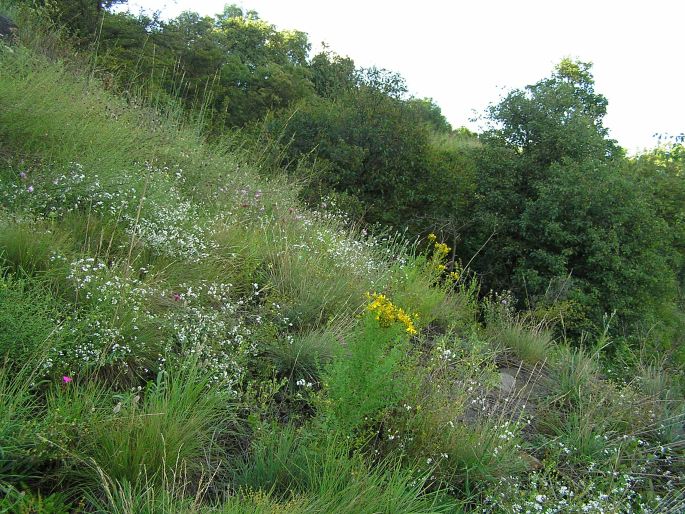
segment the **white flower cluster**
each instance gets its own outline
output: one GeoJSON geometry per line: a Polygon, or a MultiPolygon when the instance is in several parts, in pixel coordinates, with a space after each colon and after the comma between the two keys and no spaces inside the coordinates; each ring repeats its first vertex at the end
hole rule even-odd
{"type": "Polygon", "coordinates": [[[61,217],[69,213],[80,211],[94,214],[118,216],[135,210],[139,197],[137,189],[131,185],[136,183],[135,177],[129,172],[122,170],[116,179],[117,184],[104,185],[100,176],[96,173],[87,173],[82,164],[71,162],[65,172],[55,175],[46,170],[34,178],[33,173],[19,172],[18,181],[3,184],[10,189],[4,193],[13,200],[25,203],[33,214],[49,218],[61,217]]]}
{"type": "Polygon", "coordinates": [[[71,261],[66,279],[72,284],[75,294],[75,309],[66,326],[67,337],[66,344],[52,348],[43,365],[46,373],[55,368],[70,370],[96,365],[106,365],[115,366],[127,370],[131,360],[146,354],[150,351],[144,338],[139,337],[141,326],[151,317],[144,307],[149,299],[154,293],[154,289],[147,287],[133,276],[133,269],[122,273],[91,257],[71,261]]]}
{"type": "Polygon", "coordinates": [[[161,290],[146,284],[139,278],[148,270],[134,270],[121,266],[111,266],[89,257],[70,262],[67,280],[73,285],[75,296],[75,309],[67,327],[68,344],[53,348],[44,365],[46,373],[57,369],[71,371],[95,365],[109,365],[126,372],[134,362],[143,367],[138,371],[155,371],[148,369],[155,359],[157,369],[162,369],[171,357],[182,363],[189,362],[189,357],[195,357],[202,367],[211,373],[213,383],[232,393],[243,377],[248,359],[258,351],[253,337],[253,326],[261,324],[261,315],[253,313],[254,308],[268,308],[255,305],[253,299],[232,298],[232,285],[228,283],[203,282],[182,285],[173,290],[161,290]]]}
{"type": "MultiPolygon", "coordinates": [[[[256,354],[257,348],[252,336],[252,324],[242,309],[246,302],[241,299],[233,300],[230,295],[232,284],[203,282],[194,286],[182,285],[175,291],[161,293],[162,298],[170,299],[175,305],[156,320],[164,327],[170,338],[165,349],[165,355],[173,354],[179,356],[182,362],[185,357],[194,357],[207,370],[211,373],[213,383],[231,391],[244,376],[247,359],[256,354]]],[[[159,354],[160,364],[163,365],[165,359],[164,354],[159,354]]]]}
{"type": "Polygon", "coordinates": [[[638,479],[628,474],[613,473],[608,478],[599,474],[590,482],[581,482],[574,484],[567,482],[561,477],[551,477],[534,471],[524,482],[514,477],[506,477],[501,479],[497,487],[498,493],[487,497],[482,513],[494,513],[505,512],[527,514],[610,514],[627,512],[644,513],[658,512],[657,497],[651,504],[643,500],[635,490],[638,479]]]}
{"type": "Polygon", "coordinates": [[[199,217],[198,209],[188,201],[177,197],[171,205],[150,205],[146,210],[146,214],[140,217],[128,216],[129,232],[132,236],[152,248],[157,253],[175,258],[192,262],[197,262],[209,256],[209,252],[213,245],[208,236],[208,230],[206,224],[196,221],[199,217]]]}

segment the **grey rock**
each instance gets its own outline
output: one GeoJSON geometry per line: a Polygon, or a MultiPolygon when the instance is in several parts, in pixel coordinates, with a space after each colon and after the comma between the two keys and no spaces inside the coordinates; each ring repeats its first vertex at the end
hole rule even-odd
{"type": "Polygon", "coordinates": [[[508,395],[515,391],[516,384],[516,379],[517,378],[506,372],[500,372],[500,381],[499,388],[503,394],[508,395]]]}
{"type": "Polygon", "coordinates": [[[4,40],[11,40],[15,38],[18,28],[16,24],[12,20],[5,16],[0,14],[0,38],[4,40]]]}

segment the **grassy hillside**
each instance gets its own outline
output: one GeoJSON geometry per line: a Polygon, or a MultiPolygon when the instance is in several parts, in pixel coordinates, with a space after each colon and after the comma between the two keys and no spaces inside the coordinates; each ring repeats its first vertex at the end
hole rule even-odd
{"type": "Polygon", "coordinates": [[[451,249],[434,236],[412,242],[393,235],[371,235],[332,210],[308,211],[297,204],[297,184],[260,174],[261,156],[229,140],[206,144],[192,123],[170,109],[163,111],[108,93],[92,73],[75,70],[77,61],[56,36],[25,19],[18,43],[0,48],[0,512],[216,513],[623,512],[679,512],[684,507],[683,388],[657,358],[635,362],[630,382],[615,380],[600,356],[608,335],[575,347],[554,335],[554,312],[514,312],[506,292],[479,300],[477,278],[463,269],[445,270],[451,249]]]}

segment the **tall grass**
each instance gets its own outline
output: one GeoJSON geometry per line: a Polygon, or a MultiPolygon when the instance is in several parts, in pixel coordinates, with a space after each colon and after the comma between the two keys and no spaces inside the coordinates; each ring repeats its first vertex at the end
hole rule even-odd
{"type": "Polygon", "coordinates": [[[358,457],[350,457],[348,443],[334,435],[317,441],[303,432],[297,432],[291,427],[284,427],[277,433],[267,433],[255,449],[252,457],[237,469],[235,484],[244,490],[265,492],[274,497],[285,501],[301,498],[304,504],[294,512],[384,513],[457,512],[457,505],[438,492],[424,493],[428,480],[428,476],[418,475],[410,469],[402,469],[388,461],[371,469],[358,457]]]}
{"type": "Polygon", "coordinates": [[[34,436],[36,425],[34,416],[38,406],[35,398],[31,393],[31,383],[35,377],[32,372],[31,365],[26,365],[18,370],[9,368],[5,359],[0,362],[0,485],[7,484],[21,484],[36,476],[36,461],[32,455],[36,442],[34,436]]]}
{"type": "MultiPolygon", "coordinates": [[[[189,366],[182,370],[174,370],[161,374],[156,383],[149,385],[146,390],[139,393],[125,396],[111,407],[112,414],[91,428],[80,454],[111,479],[136,484],[140,482],[156,484],[161,483],[168,471],[182,467],[191,477],[198,477],[208,466],[217,464],[218,445],[234,435],[236,428],[236,414],[232,411],[229,399],[209,389],[210,378],[201,373],[196,366],[189,366]]],[[[53,400],[60,403],[66,399],[62,396],[53,400]]],[[[92,470],[87,474],[92,477],[92,470]]]]}
{"type": "Polygon", "coordinates": [[[535,365],[545,361],[550,358],[553,341],[551,332],[540,325],[531,327],[524,325],[523,322],[517,320],[505,323],[498,323],[497,325],[489,327],[489,330],[494,346],[499,349],[509,353],[516,358],[528,365],[535,365]]]}

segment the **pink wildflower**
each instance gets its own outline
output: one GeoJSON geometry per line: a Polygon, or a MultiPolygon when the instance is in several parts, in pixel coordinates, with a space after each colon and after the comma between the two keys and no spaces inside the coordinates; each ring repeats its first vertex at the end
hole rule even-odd
{"type": "Polygon", "coordinates": [[[69,376],[63,376],[62,379],[63,383],[71,383],[73,380],[73,378],[69,376]]]}

